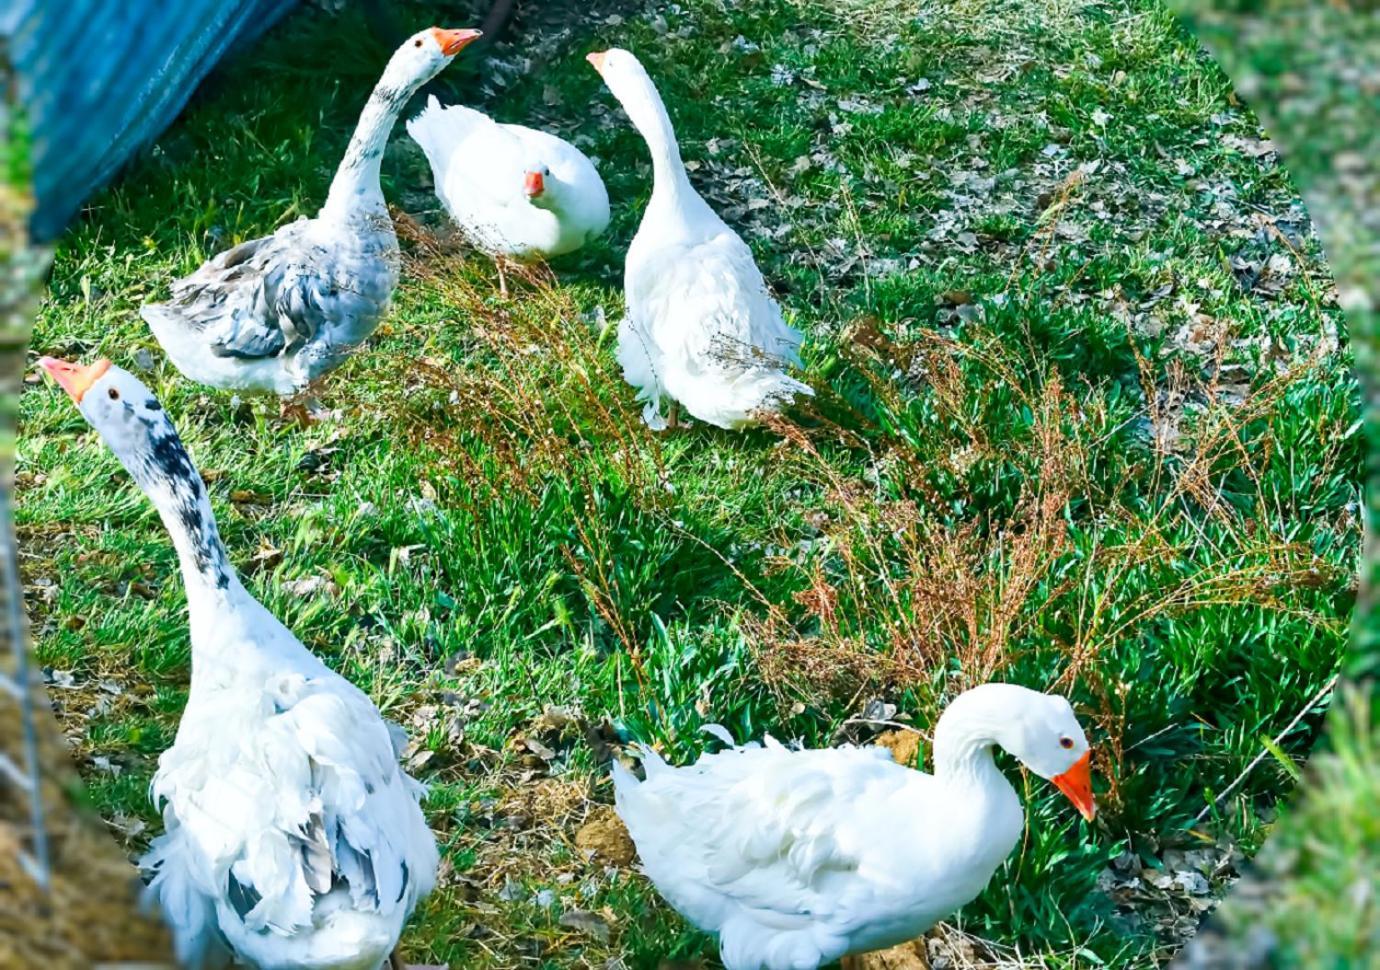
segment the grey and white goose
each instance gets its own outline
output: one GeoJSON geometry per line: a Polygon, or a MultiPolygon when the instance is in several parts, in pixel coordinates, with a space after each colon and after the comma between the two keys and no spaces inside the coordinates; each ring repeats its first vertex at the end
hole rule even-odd
{"type": "Polygon", "coordinates": [[[152,876],[148,890],[173,930],[180,966],[219,967],[231,959],[255,967],[306,970],[376,970],[389,960],[410,912],[434,885],[439,851],[418,804],[425,789],[400,768],[401,731],[387,722],[365,694],[319,660],[247,591],[235,574],[219,536],[206,489],[166,412],[151,391],[132,375],[102,359],[89,367],[45,357],[39,363],[63,388],[155,506],[176,548],[188,602],[191,646],[190,694],[173,744],[161,757],[150,789],[166,826],[140,864],[152,876]]]}
{"type": "Polygon", "coordinates": [[[173,283],[170,301],[143,306],[141,314],[176,367],[191,380],[217,388],[294,395],[337,365],[376,328],[388,307],[399,276],[399,247],[380,184],[380,162],[394,123],[411,96],[481,34],[477,30],[428,28],[412,36],[394,53],[366,105],[319,215],[289,223],[269,236],[247,241],[215,256],[194,273],[173,283]]]}

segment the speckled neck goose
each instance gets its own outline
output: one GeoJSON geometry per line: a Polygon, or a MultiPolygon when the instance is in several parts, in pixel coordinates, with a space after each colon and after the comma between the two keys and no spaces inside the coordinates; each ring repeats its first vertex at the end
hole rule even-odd
{"type": "Polygon", "coordinates": [[[214,257],[193,274],[173,283],[169,302],[143,306],[141,314],[174,364],[189,380],[224,389],[294,395],[337,364],[376,328],[388,306],[399,275],[399,249],[379,180],[381,158],[395,120],[410,97],[480,34],[476,31],[427,29],[409,38],[393,55],[367,103],[319,215],[285,225],[269,236],[244,242],[214,257]]]}
{"type": "Polygon", "coordinates": [[[502,124],[466,106],[442,107],[433,96],[424,110],[407,124],[408,133],[424,151],[431,165],[437,194],[462,232],[478,247],[495,256],[524,261],[561,255],[578,249],[604,231],[611,216],[606,188],[591,160],[571,144],[551,134],[516,124],[502,124]]]}
{"type": "Polygon", "coordinates": [[[978,895],[1018,842],[1025,823],[1019,797],[993,761],[992,747],[1002,746],[1038,776],[1051,779],[1089,821],[1095,813],[1087,740],[1066,699],[995,682],[964,692],[950,704],[933,730],[934,775],[894,764],[889,750],[875,747],[790,751],[773,740],[705,755],[687,768],[670,768],[651,748],[642,748],[646,778],[642,783],[618,763],[613,770],[617,808],[636,844],[646,874],[669,903],[698,928],[718,934],[726,970],[811,970],[844,956],[907,942],[978,895]]]}
{"type": "Polygon", "coordinates": [[[734,429],[757,423],[764,412],[771,412],[812,389],[785,373],[787,365],[799,365],[800,334],[785,323],[745,242],[717,216],[690,184],[664,104],[641,63],[629,52],[617,48],[587,56],[647,143],[653,162],[653,193],[625,259],[625,315],[619,326],[618,358],[625,377],[645,403],[644,421],[655,430],[667,427],[659,405],[664,397],[679,403],[694,417],[720,427],[734,429]]]}
{"type": "Polygon", "coordinates": [[[206,490],[166,413],[152,393],[129,373],[103,360],[87,367],[45,357],[42,362],[157,508],[177,551],[189,607],[192,669],[188,700],[173,746],[162,754],[150,789],[166,826],[141,863],[152,876],[148,890],[173,930],[180,965],[193,968],[222,966],[228,959],[267,970],[375,970],[388,960],[409,914],[434,883],[439,853],[418,804],[425,790],[397,764],[402,740],[366,695],[325,665],[242,587],[220,540],[206,490]]]}

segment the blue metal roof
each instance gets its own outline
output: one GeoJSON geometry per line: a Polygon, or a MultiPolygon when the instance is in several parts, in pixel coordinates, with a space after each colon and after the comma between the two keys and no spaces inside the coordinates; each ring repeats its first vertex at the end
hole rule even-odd
{"type": "Polygon", "coordinates": [[[34,239],[48,240],[58,235],[93,191],[106,183],[133,154],[159,136],[183,108],[196,87],[227,52],[258,37],[296,2],[290,0],[51,0],[11,0],[0,4],[0,37],[8,37],[9,57],[20,79],[19,95],[31,133],[36,209],[30,222],[34,239]]]}

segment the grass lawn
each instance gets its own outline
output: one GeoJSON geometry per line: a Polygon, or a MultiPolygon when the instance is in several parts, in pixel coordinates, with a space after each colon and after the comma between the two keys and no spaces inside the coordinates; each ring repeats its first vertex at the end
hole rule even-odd
{"type": "MultiPolygon", "coordinates": [[[[316,209],[386,51],[372,45],[355,14],[304,9],[211,81],[183,118],[90,212],[60,246],[34,352],[113,360],[145,372],[208,480],[225,541],[251,592],[414,734],[411,768],[433,786],[427,812],[446,850],[442,881],[406,937],[410,960],[470,967],[655,967],[662,959],[713,962],[714,944],[667,909],[633,869],[583,851],[611,796],[605,763],[627,739],[654,741],[676,760],[695,755],[706,723],[818,745],[873,736],[879,718],[927,729],[957,690],[996,677],[1069,694],[1096,745],[1102,815],[1087,827],[1049,785],[1025,779],[1028,831],[1019,850],[954,925],[992,945],[972,952],[1033,965],[1138,967],[1168,957],[1254,849],[1309,747],[1346,639],[1359,548],[1360,410],[1332,283],[1288,177],[1217,69],[1158,6],[1130,2],[959,0],[886,10],[844,0],[684,1],[662,9],[612,4],[568,31],[548,9],[466,97],[497,115],[558,130],[598,158],[616,210],[606,238],[499,294],[494,268],[447,232],[421,155],[399,130],[385,163],[385,188],[402,225],[406,263],[394,310],[367,346],[329,379],[321,397],[339,416],[304,428],[278,421],[276,404],[202,391],[168,366],[136,310],[216,251],[316,209]],[[624,251],[651,188],[646,150],[582,56],[615,43],[639,54],[661,86],[697,186],[745,237],[805,341],[806,375],[818,399],[762,430],[736,435],[701,426],[653,436],[612,360],[624,251]],[[1275,753],[1240,777],[1267,742],[1275,753]]],[[[21,398],[19,526],[39,651],[92,798],[133,852],[157,829],[145,788],[186,698],[188,647],[177,562],[155,513],[59,391],[34,383],[21,398]]],[[[418,25],[441,17],[420,1],[404,7],[418,25]]]]}

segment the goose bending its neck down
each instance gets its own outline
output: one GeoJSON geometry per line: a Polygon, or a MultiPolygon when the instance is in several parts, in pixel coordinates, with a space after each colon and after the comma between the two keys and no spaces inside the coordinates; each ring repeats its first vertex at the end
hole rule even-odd
{"type": "Polygon", "coordinates": [[[141,314],[176,367],[190,380],[224,389],[293,395],[338,364],[375,329],[387,309],[398,278],[399,249],[380,184],[381,159],[394,123],[410,97],[479,35],[479,31],[430,28],[411,37],[394,53],[366,104],[319,215],[282,226],[272,235],[244,242],[214,257],[192,275],[173,282],[170,301],[143,306],[141,314]]]}
{"type": "Polygon", "coordinates": [[[152,875],[148,890],[173,930],[180,966],[219,967],[230,959],[267,970],[376,970],[388,960],[411,911],[434,884],[439,852],[418,804],[425,790],[399,768],[400,732],[385,721],[368,697],[317,659],[243,587],[220,540],[207,491],[165,411],[152,393],[132,375],[104,360],[87,367],[45,357],[40,363],[58,382],[156,507],[176,547],[188,599],[192,665],[189,697],[172,747],[162,754],[150,789],[166,826],[140,864],[152,875]]]}
{"type": "Polygon", "coordinates": [[[653,168],[653,191],[625,263],[625,316],[619,326],[618,357],[625,377],[645,403],[643,418],[651,428],[667,427],[660,408],[663,397],[677,403],[695,417],[722,428],[744,428],[812,389],[785,373],[788,366],[799,366],[800,334],[785,322],[745,242],[714,212],[691,185],[666,108],[644,67],[632,54],[617,48],[588,56],[649,146],[653,168]]]}
{"type": "Polygon", "coordinates": [[[616,806],[637,846],[645,872],[667,901],[698,928],[717,934],[727,970],[810,970],[843,957],[908,942],[978,895],[1021,838],[1024,822],[1020,799],[993,759],[992,747],[1003,747],[1036,775],[1053,781],[1088,821],[1095,815],[1087,740],[1066,699],[995,682],[961,693],[942,715],[933,733],[934,775],[895,764],[888,749],[878,747],[790,750],[771,739],[706,755],[685,768],[669,767],[650,747],[642,747],[645,782],[615,763],[616,806]]]}

